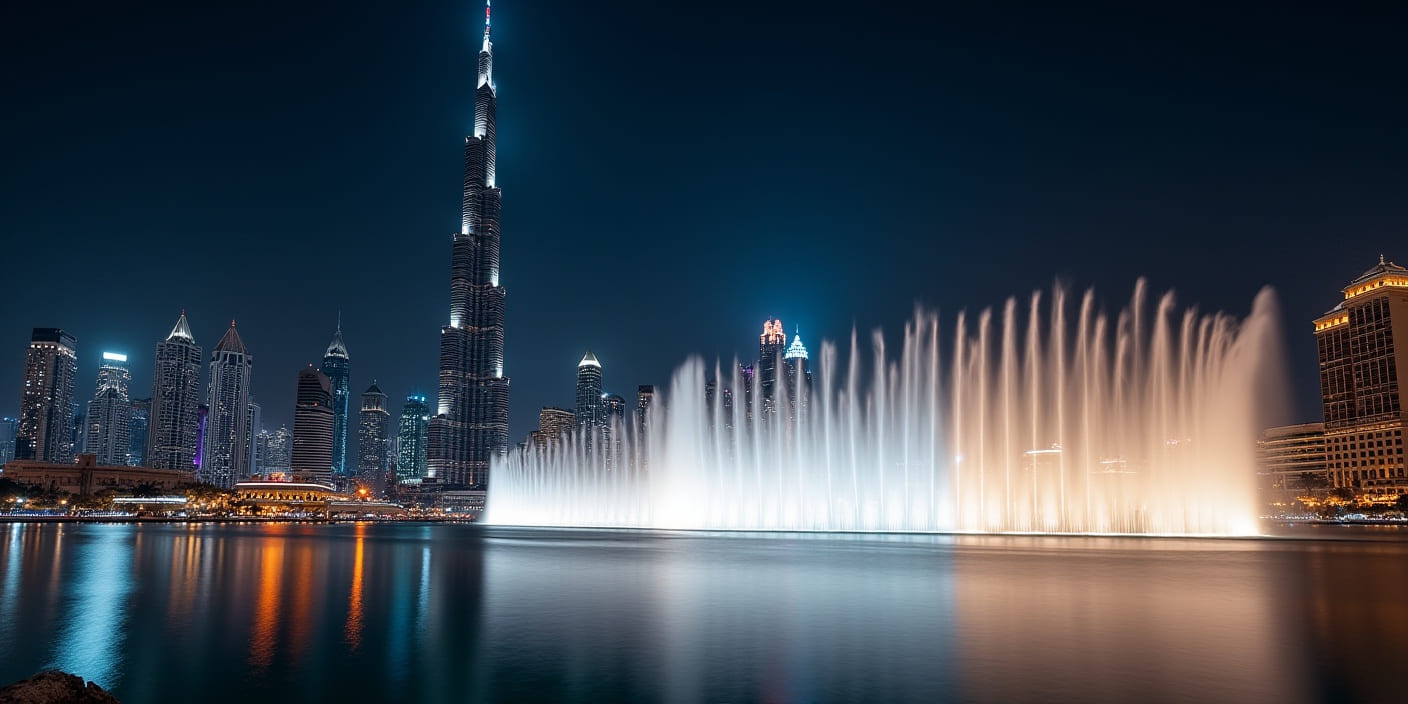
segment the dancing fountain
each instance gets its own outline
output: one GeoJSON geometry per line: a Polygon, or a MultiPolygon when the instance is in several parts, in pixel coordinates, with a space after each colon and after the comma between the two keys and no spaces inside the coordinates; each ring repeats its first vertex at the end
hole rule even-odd
{"type": "Polygon", "coordinates": [[[823,343],[810,386],[801,375],[766,398],[752,374],[691,358],[677,371],[666,396],[651,408],[643,433],[632,427],[611,429],[621,441],[608,444],[571,434],[554,445],[515,452],[493,467],[486,522],[513,525],[730,530],[1118,533],[1246,535],[1255,532],[1255,440],[1276,384],[1280,356],[1274,295],[1263,289],[1246,319],[1177,310],[1171,292],[1149,309],[1141,280],[1129,305],[1113,318],[1099,311],[1091,290],[1074,302],[1059,286],[1047,296],[1034,292],[1021,316],[1017,299],[972,317],[959,312],[951,338],[941,333],[938,315],[920,311],[906,327],[896,355],[879,331],[871,334],[867,358],[854,331],[844,363],[835,344],[823,343]]]}

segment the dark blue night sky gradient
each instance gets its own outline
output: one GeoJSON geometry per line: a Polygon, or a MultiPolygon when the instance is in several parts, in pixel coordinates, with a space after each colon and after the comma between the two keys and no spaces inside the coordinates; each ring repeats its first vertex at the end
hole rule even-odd
{"type": "MultiPolygon", "coordinates": [[[[1202,308],[1244,313],[1261,285],[1276,286],[1284,308],[1293,403],[1286,420],[1320,418],[1310,319],[1335,303],[1341,286],[1384,254],[1408,263],[1408,103],[1403,17],[1345,9],[1195,7],[1059,9],[1001,3],[599,3],[504,0],[494,9],[499,153],[513,442],[535,426],[538,406],[572,404],[575,363],[588,346],[603,360],[607,389],[631,396],[637,383],[664,383],[685,355],[752,354],[765,315],[800,325],[808,345],[880,324],[895,332],[919,300],[951,316],[1064,280],[1097,287],[1107,310],[1120,306],[1140,274],[1202,308]]],[[[435,395],[438,329],[447,319],[450,234],[458,225],[463,135],[470,129],[474,59],[483,7],[471,2],[367,3],[33,3],[5,10],[0,28],[4,57],[0,223],[5,263],[0,332],[0,414],[16,414],[29,328],[59,325],[80,338],[79,400],[89,399],[101,350],[132,354],[135,394],[149,394],[153,348],[184,307],[206,352],[234,317],[255,359],[254,390],[270,426],[290,421],[297,369],[320,359],[341,309],[357,394],[375,377],[396,402],[413,390],[435,395]]]]}

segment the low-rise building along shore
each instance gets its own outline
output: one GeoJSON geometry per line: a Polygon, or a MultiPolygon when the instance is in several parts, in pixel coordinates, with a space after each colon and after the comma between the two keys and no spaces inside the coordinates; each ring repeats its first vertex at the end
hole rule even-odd
{"type": "Polygon", "coordinates": [[[169,491],[194,481],[193,473],[184,471],[123,466],[98,465],[94,455],[83,454],[74,465],[24,460],[15,460],[5,464],[0,476],[20,484],[79,495],[92,495],[107,488],[120,491],[147,488],[169,491]]]}

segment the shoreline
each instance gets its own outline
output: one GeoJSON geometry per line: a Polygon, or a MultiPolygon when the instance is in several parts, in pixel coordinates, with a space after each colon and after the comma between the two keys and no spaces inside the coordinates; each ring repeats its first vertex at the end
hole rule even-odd
{"type": "Polygon", "coordinates": [[[398,519],[365,518],[287,517],[173,517],[151,516],[16,516],[0,515],[0,524],[33,523],[306,523],[311,524],[324,523],[328,524],[339,523],[474,523],[475,521],[457,517],[433,517],[398,519]]]}
{"type": "MultiPolygon", "coordinates": [[[[482,524],[477,520],[453,517],[380,518],[376,517],[350,517],[334,518],[310,516],[265,517],[261,516],[218,516],[196,517],[116,515],[94,516],[21,516],[0,514],[0,524],[42,523],[47,524],[145,523],[162,524],[190,523],[255,524],[277,523],[322,524],[368,523],[389,524],[482,524]]],[[[1302,526],[1336,526],[1399,527],[1408,529],[1408,520],[1382,519],[1358,519],[1344,520],[1313,518],[1262,518],[1263,525],[1302,526]]],[[[973,533],[962,531],[930,532],[915,533],[921,535],[1033,535],[1103,537],[1164,537],[1241,538],[1270,537],[1265,535],[1242,536],[1178,535],[1126,533],[973,533]]],[[[701,532],[775,532],[745,529],[725,530],[714,529],[701,532]]],[[[615,530],[620,528],[581,526],[576,529],[593,530],[615,530]]],[[[839,534],[854,535],[857,531],[814,531],[818,533],[834,532],[839,534]]],[[[551,526],[551,528],[574,528],[563,526],[551,526]]],[[[877,534],[887,534],[891,531],[878,531],[877,534]]]]}

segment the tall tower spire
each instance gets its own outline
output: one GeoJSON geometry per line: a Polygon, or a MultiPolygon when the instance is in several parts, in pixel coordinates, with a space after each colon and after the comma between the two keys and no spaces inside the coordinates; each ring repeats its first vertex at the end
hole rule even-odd
{"type": "Polygon", "coordinates": [[[447,485],[485,485],[491,459],[508,451],[508,378],[504,376],[504,290],[499,280],[501,192],[495,178],[496,150],[495,141],[496,95],[492,72],[491,9],[486,1],[484,36],[478,56],[473,132],[465,138],[461,226],[452,241],[450,322],[441,331],[439,399],[436,416],[430,421],[427,454],[427,476],[447,485]]]}

